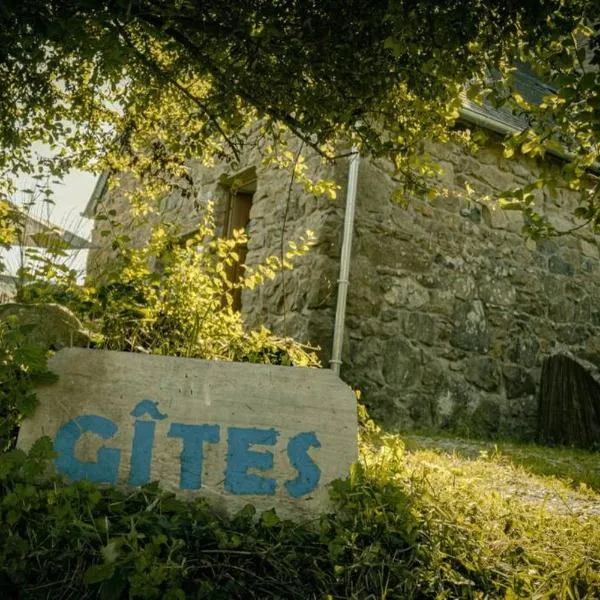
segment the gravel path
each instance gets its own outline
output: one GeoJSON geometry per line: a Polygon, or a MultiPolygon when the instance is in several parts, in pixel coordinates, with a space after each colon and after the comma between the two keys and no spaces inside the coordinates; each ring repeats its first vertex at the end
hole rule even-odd
{"type": "MultiPolygon", "coordinates": [[[[600,518],[600,494],[590,491],[584,492],[551,483],[545,485],[542,478],[529,474],[521,469],[515,469],[508,463],[503,469],[503,477],[491,482],[487,480],[482,483],[506,497],[514,498],[522,502],[541,504],[547,510],[562,514],[569,514],[577,517],[590,518],[600,518]]],[[[444,438],[436,438],[411,435],[407,438],[421,449],[429,449],[451,455],[455,454],[467,460],[480,458],[482,453],[494,448],[490,443],[460,439],[444,438]]]]}

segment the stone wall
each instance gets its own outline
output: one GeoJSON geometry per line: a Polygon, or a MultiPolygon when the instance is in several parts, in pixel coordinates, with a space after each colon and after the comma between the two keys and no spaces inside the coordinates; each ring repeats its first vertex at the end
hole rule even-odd
{"type": "MultiPolygon", "coordinates": [[[[407,211],[388,201],[397,185],[373,164],[363,160],[360,170],[344,361],[342,378],[361,389],[374,415],[391,427],[449,427],[465,433],[531,438],[535,431],[537,407],[536,394],[542,358],[563,350],[600,364],[600,276],[597,240],[587,228],[560,238],[534,243],[521,235],[523,223],[521,212],[495,210],[478,203],[442,198],[429,203],[413,201],[407,211]]],[[[509,187],[527,183],[539,172],[540,164],[524,158],[514,162],[503,159],[500,146],[494,144],[474,156],[456,146],[446,145],[429,148],[440,159],[445,170],[442,182],[452,191],[469,181],[478,196],[494,194],[509,187]]],[[[539,190],[537,204],[561,230],[574,226],[570,213],[574,198],[563,190],[555,201],[539,190]]],[[[545,160],[544,168],[560,168],[551,158],[545,160]]]]}
{"type": "MultiPolygon", "coordinates": [[[[596,238],[587,228],[562,238],[533,243],[521,235],[522,213],[497,210],[477,201],[460,200],[454,195],[429,202],[412,200],[407,210],[390,201],[398,184],[379,167],[363,157],[360,165],[356,218],[341,377],[361,391],[374,416],[391,428],[452,428],[464,433],[531,438],[535,429],[537,388],[543,357],[565,350],[600,365],[600,265],[596,238]]],[[[341,185],[339,201],[334,202],[305,193],[299,185],[290,186],[289,174],[261,166],[257,153],[246,156],[240,167],[190,165],[200,203],[214,199],[221,224],[228,191],[223,179],[254,165],[257,179],[250,216],[247,264],[254,265],[269,254],[279,254],[283,237],[284,244],[312,228],[317,242],[310,255],[300,260],[296,269],[242,297],[242,311],[249,326],[267,325],[275,333],[320,345],[324,367],[330,358],[342,232],[347,164],[343,162],[329,168],[313,157],[308,161],[315,175],[335,178],[341,185]]],[[[500,144],[492,144],[474,156],[459,147],[449,145],[428,147],[445,169],[441,182],[451,190],[461,190],[467,181],[475,191],[474,200],[532,180],[542,168],[561,168],[551,157],[541,163],[524,157],[511,162],[503,159],[500,144]]],[[[572,196],[562,190],[555,201],[539,190],[536,202],[561,230],[571,227],[572,196]]],[[[189,202],[174,196],[165,199],[158,218],[178,220],[190,231],[200,218],[189,202]]],[[[101,222],[93,234],[99,249],[91,253],[90,262],[106,260],[108,239],[100,237],[101,222]]],[[[126,206],[121,191],[105,197],[106,206],[124,214],[126,206]]],[[[141,229],[134,234],[139,241],[148,233],[141,229]]],[[[136,184],[125,179],[124,188],[136,184]]]]}
{"type": "MultiPolygon", "coordinates": [[[[257,168],[257,187],[250,212],[249,237],[247,264],[252,266],[271,254],[280,255],[282,243],[286,252],[288,240],[297,240],[309,229],[315,234],[315,243],[308,255],[296,260],[294,270],[280,273],[275,280],[267,282],[254,291],[244,291],[242,298],[242,312],[249,326],[265,325],[279,335],[293,337],[300,342],[309,342],[324,349],[329,347],[333,332],[334,306],[337,289],[338,258],[330,258],[331,249],[328,222],[336,217],[340,203],[306,193],[301,185],[292,185],[290,194],[290,178],[289,173],[268,169],[257,168]]],[[[334,168],[321,164],[320,158],[314,157],[307,162],[316,178],[334,178],[334,168]]],[[[327,354],[321,353],[322,358],[326,360],[327,354]]]]}

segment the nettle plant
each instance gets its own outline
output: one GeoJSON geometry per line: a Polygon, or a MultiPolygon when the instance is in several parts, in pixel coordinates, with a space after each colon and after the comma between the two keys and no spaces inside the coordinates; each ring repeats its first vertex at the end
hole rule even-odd
{"type": "Polygon", "coordinates": [[[304,366],[318,366],[319,362],[312,348],[290,339],[275,336],[265,327],[252,331],[245,324],[239,311],[234,308],[234,295],[237,290],[252,289],[277,276],[282,271],[292,269],[294,259],[306,255],[315,236],[310,230],[298,240],[289,242],[287,251],[281,256],[270,255],[254,267],[246,266],[238,280],[232,280],[230,268],[239,260],[239,249],[249,241],[242,230],[235,231],[231,239],[217,238],[212,205],[208,204],[194,235],[182,237],[178,225],[158,222],[142,247],[134,247],[126,235],[114,235],[115,258],[101,275],[96,287],[89,286],[81,291],[78,304],[86,313],[90,327],[102,336],[100,345],[107,349],[145,352],[154,354],[304,366]]]}

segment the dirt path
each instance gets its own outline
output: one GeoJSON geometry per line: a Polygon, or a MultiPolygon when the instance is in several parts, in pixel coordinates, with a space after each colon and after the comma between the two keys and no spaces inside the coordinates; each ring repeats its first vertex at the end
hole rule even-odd
{"type": "MultiPolygon", "coordinates": [[[[600,518],[600,494],[591,490],[580,490],[572,488],[561,480],[532,474],[524,467],[520,467],[507,456],[503,456],[495,465],[498,476],[491,480],[489,478],[481,479],[481,484],[496,491],[504,497],[513,498],[522,502],[538,504],[546,510],[586,518],[600,518]]],[[[411,435],[406,437],[409,443],[409,456],[414,455],[417,459],[419,450],[430,450],[452,456],[457,463],[467,464],[472,461],[485,460],[491,453],[494,447],[492,443],[451,438],[439,438],[411,435]]],[[[418,460],[424,460],[422,454],[418,460]]],[[[600,454],[598,467],[600,471],[600,454]]]]}

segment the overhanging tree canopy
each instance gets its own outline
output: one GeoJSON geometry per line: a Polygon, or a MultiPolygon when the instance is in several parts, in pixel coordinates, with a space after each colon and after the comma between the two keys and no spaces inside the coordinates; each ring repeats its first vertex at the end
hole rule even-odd
{"type": "MultiPolygon", "coordinates": [[[[220,155],[235,158],[248,142],[248,128],[260,118],[264,134],[277,139],[290,130],[323,156],[333,156],[336,141],[348,138],[373,154],[390,156],[405,178],[428,172],[429,165],[418,156],[417,143],[423,138],[445,141],[450,135],[467,81],[474,96],[487,89],[486,74],[494,67],[502,76],[493,95],[508,98],[532,116],[532,127],[513,140],[507,152],[543,153],[548,145],[568,146],[573,158],[564,174],[570,185],[581,188],[581,174],[597,159],[600,134],[599,27],[589,27],[597,13],[597,3],[584,0],[419,0],[314,0],[246,1],[192,0],[6,0],[0,6],[0,168],[3,196],[11,195],[18,175],[44,169],[57,176],[74,166],[86,169],[132,169],[140,175],[181,174],[186,158],[220,155]],[[556,97],[540,107],[529,105],[510,89],[510,67],[518,60],[528,62],[537,73],[558,88],[556,97]],[[57,157],[34,168],[32,142],[40,140],[52,146],[57,157]]],[[[580,216],[598,221],[597,190],[583,192],[580,216]]]]}

